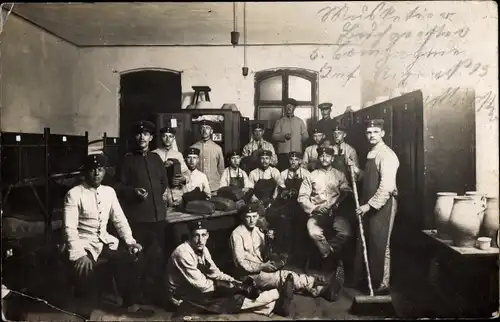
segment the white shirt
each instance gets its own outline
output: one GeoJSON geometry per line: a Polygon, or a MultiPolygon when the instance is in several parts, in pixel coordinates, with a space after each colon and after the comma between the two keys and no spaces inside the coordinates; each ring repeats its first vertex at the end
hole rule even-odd
{"type": "Polygon", "coordinates": [[[65,198],[63,219],[65,236],[69,251],[69,260],[74,261],[83,256],[87,255],[86,250],[88,250],[96,262],[101,252],[104,244],[108,244],[111,249],[116,250],[118,246],[119,240],[107,232],[107,226],[109,219],[113,223],[118,233],[124,240],[128,244],[135,244],[136,242],[132,235],[132,232],[118,200],[114,189],[108,186],[101,185],[96,189],[84,183],[73,188],[67,193],[65,198]]]}
{"type": "Polygon", "coordinates": [[[279,183],[280,187],[285,188],[285,180],[288,179],[292,179],[296,178],[303,179],[310,176],[310,172],[307,170],[301,167],[300,167],[294,172],[293,172],[288,169],[285,170],[280,173],[280,181],[279,183]]]}
{"type": "Polygon", "coordinates": [[[274,179],[276,182],[276,184],[279,184],[280,178],[280,174],[279,170],[271,166],[266,169],[267,170],[262,170],[261,168],[257,168],[251,171],[249,175],[249,179],[252,189],[254,186],[259,180],[264,179],[274,179]]]}
{"type": "Polygon", "coordinates": [[[265,248],[265,237],[261,230],[256,227],[252,230],[247,229],[245,225],[241,224],[233,230],[230,240],[233,255],[233,259],[236,266],[243,268],[244,271],[251,274],[258,273],[262,270],[262,265],[264,261],[263,253],[265,248]]]}
{"type": "Polygon", "coordinates": [[[175,159],[179,161],[181,169],[182,175],[186,175],[189,170],[188,169],[183,157],[182,153],[176,151],[171,148],[171,149],[167,151],[167,150],[163,148],[159,148],[154,150],[151,152],[158,154],[164,163],[169,159],[175,159]]]}
{"type": "Polygon", "coordinates": [[[222,174],[220,183],[220,187],[225,187],[230,186],[230,179],[233,178],[243,178],[244,184],[244,188],[251,188],[252,186],[246,173],[246,172],[239,168],[235,169],[237,170],[230,168],[232,167],[228,167],[226,168],[225,168],[222,174]]]}
{"type": "Polygon", "coordinates": [[[190,192],[194,190],[194,189],[198,187],[201,191],[206,193],[208,197],[211,197],[211,192],[207,175],[197,169],[193,170],[193,172],[192,170],[186,179],[186,184],[184,187],[184,193],[190,192]]]}

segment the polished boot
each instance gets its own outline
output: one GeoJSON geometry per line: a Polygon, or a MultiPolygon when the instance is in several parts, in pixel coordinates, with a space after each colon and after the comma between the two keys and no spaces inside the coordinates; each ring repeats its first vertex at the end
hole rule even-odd
{"type": "Polygon", "coordinates": [[[279,287],[278,289],[280,296],[276,303],[274,310],[275,313],[281,316],[286,317],[290,316],[290,308],[293,297],[294,287],[294,282],[292,274],[288,274],[283,283],[279,287]]]}

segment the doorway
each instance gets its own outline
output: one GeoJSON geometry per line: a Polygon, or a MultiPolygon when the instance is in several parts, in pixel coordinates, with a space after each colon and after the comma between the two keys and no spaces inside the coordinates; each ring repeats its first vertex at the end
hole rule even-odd
{"type": "MultiPolygon", "coordinates": [[[[130,130],[133,123],[142,120],[148,120],[156,124],[155,113],[175,113],[181,110],[182,97],[181,78],[181,72],[165,69],[147,68],[149,69],[143,69],[127,71],[120,75],[120,112],[119,130],[121,141],[125,144],[122,148],[123,152],[129,151],[131,137],[130,130]]],[[[153,141],[151,147],[155,146],[153,141]]]]}

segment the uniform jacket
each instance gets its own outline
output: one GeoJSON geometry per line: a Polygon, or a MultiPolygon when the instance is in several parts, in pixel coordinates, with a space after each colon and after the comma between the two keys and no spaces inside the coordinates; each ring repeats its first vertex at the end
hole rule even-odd
{"type": "MultiPolygon", "coordinates": [[[[347,143],[343,142],[340,147],[341,148],[343,155],[344,153],[346,164],[350,157],[352,159],[355,165],[355,166],[359,168],[359,162],[356,150],[351,146],[347,143]]],[[[332,147],[334,151],[334,154],[337,155],[339,154],[339,149],[337,145],[333,145],[332,147]]]]}
{"type": "Polygon", "coordinates": [[[221,176],[224,170],[224,158],[222,150],[220,146],[216,143],[211,140],[205,141],[199,141],[192,145],[191,147],[197,148],[201,151],[199,157],[200,161],[198,167],[199,170],[207,175],[209,183],[210,188],[214,191],[218,190],[221,176]]]}
{"type": "Polygon", "coordinates": [[[333,140],[333,128],[335,127],[336,123],[336,121],[334,119],[330,118],[326,119],[321,119],[318,121],[316,126],[317,126],[320,131],[324,134],[325,134],[325,137],[331,140],[332,138],[333,140]]]}
{"type": "Polygon", "coordinates": [[[208,179],[206,175],[202,172],[197,169],[192,170],[194,171],[189,171],[189,173],[183,191],[185,193],[193,191],[197,187],[208,196],[209,199],[211,196],[211,191],[208,179]]]}
{"type": "Polygon", "coordinates": [[[280,187],[285,188],[285,183],[286,179],[291,179],[296,178],[293,176],[297,175],[297,178],[304,179],[310,176],[310,172],[307,170],[301,167],[299,167],[295,173],[293,173],[288,169],[285,170],[280,173],[280,181],[279,183],[280,187]]]}
{"type": "Polygon", "coordinates": [[[303,142],[307,140],[309,136],[306,126],[303,120],[295,116],[292,117],[282,116],[276,123],[274,127],[273,134],[273,140],[277,141],[277,147],[278,153],[288,153],[294,151],[303,151],[302,146],[303,142]],[[286,140],[285,135],[286,133],[290,133],[292,137],[288,140],[286,140]]]}
{"type": "Polygon", "coordinates": [[[247,274],[254,274],[259,273],[262,269],[262,265],[264,262],[263,254],[265,250],[265,237],[262,231],[256,227],[251,231],[247,229],[245,225],[241,224],[233,230],[230,240],[231,248],[234,262],[237,268],[242,269],[247,274]]]}
{"type": "Polygon", "coordinates": [[[329,169],[319,169],[315,170],[307,177],[303,181],[298,194],[298,201],[306,213],[311,214],[318,206],[330,208],[335,204],[340,196],[340,190],[350,190],[347,179],[343,173],[333,168],[329,169]]]}
{"type": "Polygon", "coordinates": [[[96,189],[84,183],[70,189],[65,197],[63,218],[64,222],[64,233],[69,252],[69,260],[74,261],[83,256],[87,255],[87,249],[96,262],[103,248],[106,243],[111,249],[116,250],[119,242],[117,238],[111,235],[107,231],[108,220],[111,220],[121,238],[128,244],[135,244],[130,227],[121,207],[113,188],[101,185],[96,189]]]}
{"type": "Polygon", "coordinates": [[[251,156],[253,152],[257,151],[260,148],[264,150],[268,150],[272,152],[271,161],[271,165],[275,166],[278,162],[277,156],[273,145],[269,142],[265,140],[261,139],[260,141],[255,141],[253,138],[249,143],[245,145],[242,152],[242,156],[245,157],[251,156]]]}
{"type": "Polygon", "coordinates": [[[307,147],[306,148],[304,152],[303,161],[303,165],[306,166],[311,161],[316,160],[318,159],[318,155],[317,151],[318,145],[316,144],[314,144],[307,147]]]}
{"type": "Polygon", "coordinates": [[[172,253],[168,262],[166,271],[167,279],[167,293],[170,300],[177,305],[181,303],[183,298],[188,298],[194,294],[214,292],[214,280],[236,281],[234,278],[222,272],[213,261],[210,253],[205,246],[201,254],[197,254],[188,242],[184,242],[177,247],[172,253]],[[198,267],[199,264],[208,264],[209,270],[209,274],[202,273],[198,267]]]}
{"type": "Polygon", "coordinates": [[[124,211],[129,221],[134,222],[153,222],[166,220],[166,207],[163,198],[168,182],[165,168],[162,159],[155,153],[149,152],[145,153],[138,151],[125,154],[121,164],[117,172],[117,181],[115,188],[117,192],[124,211]],[[146,200],[141,200],[134,191],[134,188],[145,188],[148,192],[148,196],[146,200]]]}
{"type": "Polygon", "coordinates": [[[151,152],[158,154],[164,163],[169,159],[175,159],[179,161],[181,168],[181,172],[186,176],[189,170],[188,169],[183,156],[181,152],[175,151],[172,149],[168,150],[168,151],[162,148],[159,148],[154,150],[151,152]]]}

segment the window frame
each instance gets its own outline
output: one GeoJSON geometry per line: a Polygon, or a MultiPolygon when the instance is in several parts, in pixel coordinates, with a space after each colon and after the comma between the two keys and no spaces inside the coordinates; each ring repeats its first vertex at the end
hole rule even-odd
{"type": "Polygon", "coordinates": [[[317,117],[318,88],[319,76],[318,72],[300,68],[280,68],[278,69],[266,70],[260,71],[255,74],[254,81],[255,94],[254,99],[254,118],[258,120],[260,119],[260,109],[283,107],[285,106],[285,101],[289,98],[288,94],[289,86],[289,76],[295,76],[306,80],[311,83],[311,101],[297,101],[298,107],[303,106],[311,106],[311,120],[316,120],[318,116],[317,117]],[[282,100],[260,100],[260,95],[261,93],[260,88],[261,82],[275,76],[282,76],[282,100]]]}

